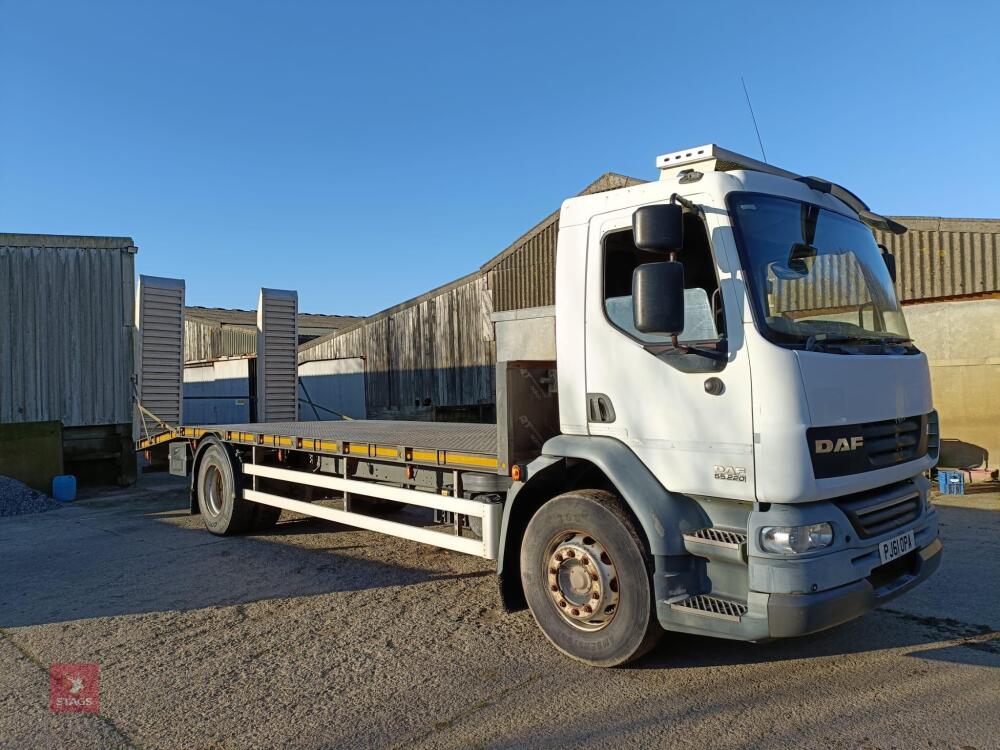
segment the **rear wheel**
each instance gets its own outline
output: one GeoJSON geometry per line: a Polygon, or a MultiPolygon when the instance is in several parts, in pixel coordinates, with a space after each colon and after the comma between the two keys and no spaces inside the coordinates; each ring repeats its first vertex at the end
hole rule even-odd
{"type": "Polygon", "coordinates": [[[655,646],[662,633],[656,618],[646,552],[640,536],[630,515],[616,495],[603,491],[581,490],[561,495],[547,502],[532,518],[526,530],[521,549],[521,576],[528,605],[541,630],[558,650],[578,660],[594,666],[617,666],[642,656],[655,646]]]}
{"type": "Polygon", "coordinates": [[[260,504],[255,504],[254,515],[252,526],[253,531],[265,531],[274,527],[277,523],[282,513],[282,509],[277,507],[260,504]]]}
{"type": "Polygon", "coordinates": [[[214,442],[206,448],[199,465],[197,481],[197,492],[200,511],[206,527],[212,534],[223,535],[239,534],[250,530],[254,522],[255,505],[237,496],[240,492],[236,482],[233,466],[229,453],[222,444],[214,442]]]}

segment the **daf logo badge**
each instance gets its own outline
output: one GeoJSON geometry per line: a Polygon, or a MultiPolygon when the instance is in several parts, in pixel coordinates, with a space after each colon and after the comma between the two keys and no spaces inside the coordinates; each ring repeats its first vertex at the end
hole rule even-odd
{"type": "Polygon", "coordinates": [[[855,451],[863,446],[863,437],[858,436],[847,438],[839,438],[835,441],[831,439],[820,439],[815,441],[815,453],[820,454],[855,451]]]}

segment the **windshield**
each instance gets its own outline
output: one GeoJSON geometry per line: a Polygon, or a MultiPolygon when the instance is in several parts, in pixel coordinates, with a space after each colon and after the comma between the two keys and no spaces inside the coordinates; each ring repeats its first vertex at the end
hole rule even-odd
{"type": "Polygon", "coordinates": [[[739,193],[728,196],[729,206],[758,321],[763,324],[765,334],[773,341],[817,349],[830,349],[832,344],[898,344],[908,342],[908,333],[889,273],[870,229],[854,218],[806,202],[766,195],[739,193]]]}

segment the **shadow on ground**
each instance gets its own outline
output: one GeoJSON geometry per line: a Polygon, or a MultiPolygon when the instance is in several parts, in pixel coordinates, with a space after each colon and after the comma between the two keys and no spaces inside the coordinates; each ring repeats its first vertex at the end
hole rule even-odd
{"type": "MultiPolygon", "coordinates": [[[[367,590],[385,590],[388,603],[392,589],[430,581],[484,577],[482,599],[499,608],[489,562],[310,518],[286,518],[275,529],[262,534],[223,538],[211,536],[188,511],[186,492],[176,487],[131,497],[119,492],[46,514],[6,519],[0,524],[0,544],[8,555],[0,573],[0,627],[18,627],[100,617],[238,605],[257,601],[367,590]]],[[[996,525],[997,512],[963,508],[941,508],[946,560],[934,579],[923,586],[937,588],[939,599],[954,595],[947,613],[892,604],[833,630],[797,639],[754,644],[668,633],[661,645],[632,669],[712,668],[726,665],[755,664],[901,648],[915,648],[955,640],[933,651],[920,650],[922,658],[1000,666],[1000,647],[994,627],[1000,622],[995,587],[1000,560],[990,541],[989,553],[977,559],[977,544],[988,544],[976,530],[996,525]],[[971,610],[970,602],[986,603],[986,609],[971,610]]]]}
{"type": "Polygon", "coordinates": [[[317,519],[289,518],[268,532],[238,537],[214,537],[204,530],[198,517],[188,514],[186,497],[175,491],[150,493],[130,499],[96,497],[77,505],[48,513],[4,519],[0,526],[0,546],[5,550],[5,562],[0,571],[0,627],[9,628],[99,617],[237,605],[262,600],[407,586],[433,580],[487,576],[490,571],[472,557],[472,566],[460,556],[418,545],[419,553],[408,558],[398,552],[377,560],[365,551],[383,544],[384,537],[317,519]]]}

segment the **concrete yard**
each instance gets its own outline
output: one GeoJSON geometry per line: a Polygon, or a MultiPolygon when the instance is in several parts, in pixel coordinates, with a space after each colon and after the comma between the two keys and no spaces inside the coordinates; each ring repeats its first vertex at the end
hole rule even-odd
{"type": "Polygon", "coordinates": [[[473,747],[595,747],[999,748],[1000,738],[1000,493],[938,499],[946,560],[932,581],[889,606],[829,632],[792,641],[756,645],[671,635],[634,668],[595,671],[562,657],[549,646],[527,612],[505,615],[500,609],[491,563],[417,544],[290,515],[271,533],[239,538],[213,538],[186,509],[186,486],[177,479],[155,476],[133,489],[104,493],[49,513],[0,519],[0,748],[473,747]],[[56,662],[96,662],[100,667],[100,714],[54,714],[49,709],[49,664],[56,662]]]}

